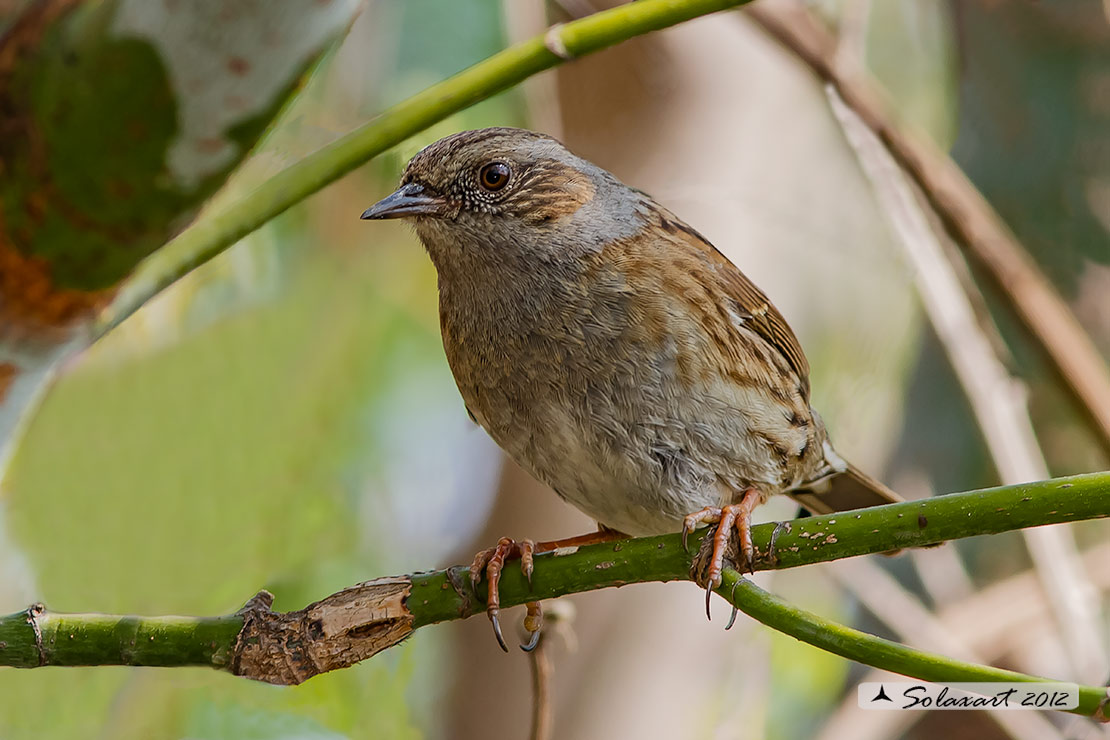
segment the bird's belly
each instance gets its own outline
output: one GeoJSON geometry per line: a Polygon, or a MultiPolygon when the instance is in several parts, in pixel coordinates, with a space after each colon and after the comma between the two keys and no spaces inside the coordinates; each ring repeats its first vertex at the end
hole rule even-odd
{"type": "MultiPolygon", "coordinates": [[[[485,373],[481,383],[456,376],[464,398],[479,422],[517,462],[575,506],[604,525],[633,536],[678,531],[685,515],[704,507],[727,503],[751,485],[770,495],[790,486],[791,467],[769,448],[766,439],[796,432],[761,390],[737,387],[726,381],[685,385],[676,381],[666,363],[645,357],[613,365],[620,371],[604,375],[579,369],[573,359],[546,367],[542,378],[519,370],[496,379],[485,373]]],[[[807,444],[804,430],[783,445],[801,449],[807,444]]]]}

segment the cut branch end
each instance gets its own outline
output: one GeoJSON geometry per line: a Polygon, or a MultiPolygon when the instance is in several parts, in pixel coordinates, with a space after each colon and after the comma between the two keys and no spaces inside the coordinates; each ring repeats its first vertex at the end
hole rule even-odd
{"type": "Polygon", "coordinates": [[[344,589],[300,610],[282,613],[271,611],[273,597],[264,591],[252,598],[240,613],[244,621],[235,645],[230,670],[237,675],[277,685],[299,684],[318,674],[350,666],[402,641],[412,633],[414,619],[406,604],[412,585],[411,578],[401,576],[376,579],[344,589]]]}

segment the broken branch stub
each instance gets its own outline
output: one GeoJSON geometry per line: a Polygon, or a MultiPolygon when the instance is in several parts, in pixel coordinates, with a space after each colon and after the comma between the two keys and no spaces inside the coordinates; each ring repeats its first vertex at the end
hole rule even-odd
{"type": "Polygon", "coordinates": [[[350,666],[402,641],[412,633],[414,619],[405,602],[411,591],[412,579],[402,576],[381,578],[355,585],[299,610],[281,613],[271,611],[273,596],[264,590],[250,600],[241,612],[245,622],[236,642],[230,668],[233,674],[277,685],[295,685],[321,673],[350,666]]]}

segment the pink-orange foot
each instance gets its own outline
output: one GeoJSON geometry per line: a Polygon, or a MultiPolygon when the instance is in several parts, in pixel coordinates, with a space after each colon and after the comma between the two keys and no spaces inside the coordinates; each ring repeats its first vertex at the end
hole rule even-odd
{"type": "MultiPolygon", "coordinates": [[[[628,538],[624,534],[600,525],[597,532],[565,539],[538,543],[528,539],[518,541],[505,537],[501,538],[495,546],[479,552],[475,557],[469,569],[471,581],[475,586],[479,583],[483,574],[487,576],[487,614],[492,624],[497,641],[503,650],[508,651],[499,622],[499,611],[500,607],[499,588],[500,577],[506,561],[517,558],[521,559],[521,569],[530,585],[534,564],[534,554],[552,551],[563,547],[580,546],[628,538]]],[[[533,650],[538,642],[542,625],[542,612],[539,602],[528,602],[524,626],[529,635],[528,641],[520,647],[527,652],[533,650]]]]}
{"type": "Polygon", "coordinates": [[[706,611],[708,617],[710,597],[713,590],[721,584],[725,555],[732,532],[735,530],[739,538],[741,558],[741,567],[754,573],[755,551],[751,536],[751,514],[762,501],[756,489],[748,489],[744,493],[739,502],[721,507],[707,507],[685,517],[682,531],[684,548],[689,534],[701,523],[717,524],[713,537],[713,549],[706,575],[707,584],[706,601],[706,611]]]}
{"type": "MultiPolygon", "coordinates": [[[[487,578],[487,615],[491,621],[496,638],[501,648],[508,652],[499,621],[499,582],[506,560],[519,558],[521,562],[521,570],[530,584],[533,570],[533,557],[536,547],[534,541],[526,539],[519,542],[507,537],[502,537],[495,546],[479,552],[475,557],[469,569],[471,581],[475,586],[479,583],[484,572],[487,578]]],[[[530,632],[530,638],[524,649],[531,650],[538,639],[540,620],[532,619],[533,624],[525,624],[530,632]]],[[[538,615],[540,608],[538,602],[532,602],[527,605],[530,618],[534,610],[538,615]]]]}

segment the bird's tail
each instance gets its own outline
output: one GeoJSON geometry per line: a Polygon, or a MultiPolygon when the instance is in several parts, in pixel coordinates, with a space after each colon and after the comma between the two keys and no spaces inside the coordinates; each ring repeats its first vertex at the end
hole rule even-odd
{"type": "Polygon", "coordinates": [[[849,463],[845,471],[833,474],[811,484],[805,485],[789,492],[790,496],[812,514],[819,515],[864,508],[903,501],[902,497],[879,481],[849,463]]]}

